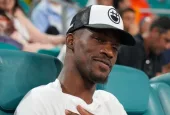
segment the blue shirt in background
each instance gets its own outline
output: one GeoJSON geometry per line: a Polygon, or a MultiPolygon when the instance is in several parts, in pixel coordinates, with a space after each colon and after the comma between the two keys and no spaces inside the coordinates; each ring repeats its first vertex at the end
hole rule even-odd
{"type": "MultiPolygon", "coordinates": [[[[53,26],[57,28],[57,30],[61,33],[63,32],[62,27],[63,27],[62,24],[62,7],[63,6],[59,5],[57,7],[49,3],[48,0],[42,0],[34,9],[32,13],[31,18],[33,23],[41,32],[45,32],[49,26],[53,26]]],[[[70,8],[71,7],[67,8],[67,15],[66,19],[67,21],[66,20],[67,30],[69,26],[72,18],[76,13],[76,9],[70,8]]]]}

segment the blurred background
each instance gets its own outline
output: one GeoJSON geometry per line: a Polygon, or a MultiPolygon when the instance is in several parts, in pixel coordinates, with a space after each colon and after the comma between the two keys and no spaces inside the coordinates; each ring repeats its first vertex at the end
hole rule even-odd
{"type": "MultiPolygon", "coordinates": [[[[151,78],[161,74],[170,72],[170,38],[164,37],[166,40],[166,44],[158,41],[158,39],[154,41],[149,40],[153,37],[149,35],[155,34],[153,30],[152,32],[150,28],[154,21],[161,17],[166,18],[170,16],[170,0],[0,0],[0,38],[1,48],[8,48],[20,50],[30,52],[41,53],[54,56],[59,58],[63,63],[65,52],[66,46],[64,45],[65,41],[65,35],[69,27],[72,17],[80,10],[84,7],[95,4],[104,5],[114,6],[120,14],[123,20],[124,24],[124,29],[138,39],[139,35],[142,39],[147,41],[147,46],[150,47],[157,42],[157,45],[151,49],[159,49],[157,50],[152,52],[158,52],[160,49],[160,52],[151,56],[147,54],[145,58],[136,57],[139,63],[141,60],[140,67],[134,64],[138,62],[132,62],[129,64],[125,63],[120,60],[117,64],[133,67],[139,69],[143,71],[151,78]]],[[[125,53],[121,56],[129,57],[125,53]]],[[[120,57],[123,51],[119,51],[121,52],[120,57]]],[[[168,32],[170,29],[167,28],[168,32]]],[[[141,52],[136,51],[140,54],[141,52]]],[[[141,53],[146,53],[145,51],[141,53]]],[[[165,24],[164,23],[163,28],[165,24]]]]}

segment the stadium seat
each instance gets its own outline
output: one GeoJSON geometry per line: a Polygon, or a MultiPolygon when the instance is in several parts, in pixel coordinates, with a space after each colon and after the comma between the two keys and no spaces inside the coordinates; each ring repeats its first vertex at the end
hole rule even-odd
{"type": "Polygon", "coordinates": [[[77,3],[81,8],[85,7],[88,1],[89,0],[72,0],[72,1],[77,3]]]}
{"type": "Polygon", "coordinates": [[[16,108],[18,104],[25,94],[31,89],[38,86],[47,84],[50,82],[54,81],[60,72],[62,67],[62,63],[56,58],[51,56],[33,53],[19,51],[11,50],[0,50],[0,115],[12,115],[16,108]]]}
{"type": "Polygon", "coordinates": [[[99,84],[97,85],[98,89],[102,89],[107,91],[115,95],[122,104],[128,114],[129,115],[170,115],[170,108],[169,110],[170,102],[170,85],[168,85],[170,82],[170,74],[165,74],[161,76],[151,79],[150,83],[147,75],[143,72],[139,70],[125,66],[115,65],[112,70],[109,76],[108,82],[104,85],[99,84]]]}
{"type": "Polygon", "coordinates": [[[58,56],[60,52],[60,48],[56,47],[56,48],[50,50],[42,49],[38,51],[38,53],[50,55],[56,57],[58,56]]]}
{"type": "Polygon", "coordinates": [[[145,115],[170,115],[170,108],[169,110],[170,104],[170,86],[164,83],[160,83],[156,82],[158,83],[152,83],[151,86],[152,87],[151,90],[149,101],[149,107],[145,115]]]}
{"type": "Polygon", "coordinates": [[[0,49],[5,49],[14,50],[18,50],[20,49],[12,45],[4,43],[0,43],[0,49]]]}
{"type": "Polygon", "coordinates": [[[104,85],[104,90],[105,90],[115,95],[122,104],[129,115],[143,115],[144,113],[147,109],[148,108],[149,92],[150,87],[149,82],[148,76],[143,72],[139,70],[125,66],[115,65],[112,70],[109,76],[108,82],[104,85]]]}
{"type": "Polygon", "coordinates": [[[150,80],[151,83],[162,82],[168,84],[170,87],[170,73],[165,73],[167,74],[163,74],[159,76],[155,77],[150,80]]]}
{"type": "MultiPolygon", "coordinates": [[[[156,96],[158,101],[159,101],[160,104],[159,108],[154,106],[154,108],[153,105],[153,104],[151,103],[155,103],[155,100],[150,101],[149,104],[150,105],[152,105],[152,109],[149,110],[151,111],[148,111],[155,115],[170,115],[170,108],[169,110],[170,102],[170,73],[166,73],[168,74],[165,74],[152,78],[150,81],[152,89],[155,93],[154,92],[154,96],[156,96]],[[159,113],[161,111],[163,112],[159,113]],[[165,114],[160,114],[163,113],[165,114]],[[159,110],[159,112],[157,111],[159,110]]],[[[147,113],[146,115],[148,115],[147,113]]]]}
{"type": "Polygon", "coordinates": [[[150,85],[152,86],[152,87],[157,93],[158,97],[159,97],[162,108],[164,111],[165,115],[170,115],[170,108],[169,110],[170,104],[170,86],[164,83],[154,83],[150,85]]]}

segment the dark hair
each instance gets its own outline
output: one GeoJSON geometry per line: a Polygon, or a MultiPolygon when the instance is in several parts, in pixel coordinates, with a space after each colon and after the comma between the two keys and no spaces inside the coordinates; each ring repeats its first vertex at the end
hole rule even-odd
{"type": "Polygon", "coordinates": [[[10,20],[10,19],[7,15],[5,11],[6,10],[4,10],[0,8],[0,15],[4,16],[5,17],[10,20]]]}
{"type": "Polygon", "coordinates": [[[114,7],[117,9],[119,9],[119,3],[123,2],[125,0],[114,0],[114,7]]]}
{"type": "Polygon", "coordinates": [[[160,17],[153,21],[153,22],[150,27],[150,31],[151,30],[156,27],[159,28],[160,32],[163,32],[161,33],[168,31],[166,30],[170,30],[170,18],[165,16],[161,17],[160,17]]]}
{"type": "Polygon", "coordinates": [[[124,13],[129,12],[136,13],[134,12],[136,11],[131,8],[126,8],[122,10],[119,10],[120,17],[121,15],[122,17],[124,13]]]}

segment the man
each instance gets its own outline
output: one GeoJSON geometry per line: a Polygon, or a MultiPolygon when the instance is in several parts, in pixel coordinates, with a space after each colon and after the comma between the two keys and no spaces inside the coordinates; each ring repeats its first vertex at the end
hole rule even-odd
{"type": "Polygon", "coordinates": [[[41,86],[30,91],[20,104],[16,111],[16,115],[80,115],[126,115],[126,113],[123,108],[123,107],[113,95],[107,92],[99,90],[96,91],[96,83],[105,83],[112,68],[115,63],[117,56],[118,48],[120,43],[126,45],[134,45],[135,42],[132,36],[124,31],[123,30],[123,24],[122,20],[120,16],[112,6],[92,5],[82,10],[74,16],[69,29],[66,36],[66,55],[63,68],[58,78],[56,81],[45,86],[41,86]]]}
{"type": "Polygon", "coordinates": [[[122,46],[119,51],[118,59],[117,60],[117,64],[124,65],[136,68],[141,70],[145,72],[149,77],[150,78],[154,77],[159,72],[161,72],[161,64],[160,59],[161,55],[160,54],[165,50],[170,48],[170,18],[166,17],[161,17],[157,19],[151,24],[151,25],[149,30],[147,34],[144,36],[140,34],[136,36],[136,42],[137,42],[135,46],[131,47],[122,46]]]}
{"type": "Polygon", "coordinates": [[[126,31],[130,33],[130,34],[134,36],[135,35],[137,34],[139,30],[137,25],[135,23],[135,11],[131,8],[126,8],[124,9],[119,11],[120,14],[122,18],[124,25],[125,32],[126,31]]]}

